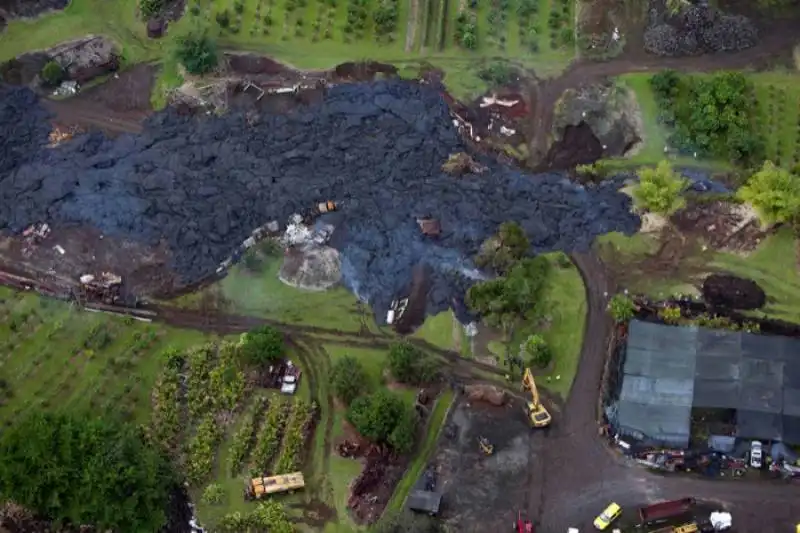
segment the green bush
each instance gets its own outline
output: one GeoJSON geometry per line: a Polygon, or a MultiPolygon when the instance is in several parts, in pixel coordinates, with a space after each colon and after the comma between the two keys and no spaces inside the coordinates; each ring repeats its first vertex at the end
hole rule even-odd
{"type": "Polygon", "coordinates": [[[374,442],[388,444],[401,453],[406,453],[413,447],[416,425],[416,419],[414,414],[401,398],[386,390],[380,390],[370,395],[357,397],[351,404],[347,412],[347,418],[361,435],[374,442]]]}
{"type": "Polygon", "coordinates": [[[437,373],[436,362],[429,356],[408,342],[399,342],[391,345],[388,357],[388,363],[391,374],[398,382],[417,385],[428,382],[434,379],[437,373]]]}
{"type": "Polygon", "coordinates": [[[280,359],[285,353],[285,346],[283,334],[271,326],[263,326],[242,335],[240,342],[240,353],[244,360],[251,364],[258,365],[266,365],[280,359]]]}
{"type": "Polygon", "coordinates": [[[357,397],[368,392],[369,382],[366,372],[360,362],[352,356],[346,356],[341,359],[333,366],[330,378],[335,395],[343,402],[348,405],[357,397]]]}
{"type": "Polygon", "coordinates": [[[197,75],[201,75],[209,72],[216,67],[218,59],[217,53],[218,53],[216,42],[205,29],[195,29],[179,36],[176,40],[176,46],[174,52],[175,59],[191,74],[197,75]]]}
{"type": "Polygon", "coordinates": [[[546,367],[552,361],[553,355],[552,351],[543,336],[539,334],[535,334],[528,337],[521,347],[524,354],[526,355],[531,366],[542,368],[546,367]]]}
{"type": "Polygon", "coordinates": [[[64,80],[65,76],[64,70],[58,62],[54,61],[49,61],[43,68],[40,74],[45,83],[51,86],[57,86],[64,80]]]}
{"type": "Polygon", "coordinates": [[[141,13],[144,18],[149,18],[159,14],[165,6],[165,0],[140,0],[139,6],[141,13]]]}
{"type": "Polygon", "coordinates": [[[629,321],[634,317],[635,311],[635,306],[633,300],[625,294],[615,294],[611,299],[609,303],[609,310],[612,317],[617,323],[625,323],[629,321]]]}

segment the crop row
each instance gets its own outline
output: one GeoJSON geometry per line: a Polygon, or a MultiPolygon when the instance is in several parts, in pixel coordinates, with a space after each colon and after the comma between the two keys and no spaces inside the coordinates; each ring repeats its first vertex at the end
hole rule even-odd
{"type": "Polygon", "coordinates": [[[273,459],[279,450],[285,424],[289,416],[291,409],[291,404],[283,398],[279,398],[270,401],[263,425],[259,433],[256,446],[253,452],[253,468],[257,475],[262,475],[269,470],[269,467],[273,459]]]}
{"type": "Polygon", "coordinates": [[[264,409],[267,404],[266,398],[262,396],[257,396],[251,407],[244,415],[244,422],[238,431],[234,434],[233,439],[229,448],[229,468],[232,476],[237,475],[249,457],[256,439],[256,435],[259,428],[259,422],[261,421],[264,409]]]}
{"type": "Polygon", "coordinates": [[[280,456],[277,462],[276,473],[284,473],[296,471],[301,465],[303,446],[307,438],[314,414],[314,406],[308,402],[302,401],[298,401],[293,412],[285,434],[280,456]]]}
{"type": "Polygon", "coordinates": [[[209,392],[210,374],[215,365],[216,347],[211,343],[190,349],[188,356],[187,399],[189,411],[193,418],[197,419],[209,412],[213,406],[213,399],[209,392]]]}
{"type": "Polygon", "coordinates": [[[187,451],[186,476],[190,484],[197,485],[206,479],[211,473],[217,448],[223,434],[221,429],[215,418],[212,414],[207,414],[198,427],[195,435],[189,443],[187,451]]]}

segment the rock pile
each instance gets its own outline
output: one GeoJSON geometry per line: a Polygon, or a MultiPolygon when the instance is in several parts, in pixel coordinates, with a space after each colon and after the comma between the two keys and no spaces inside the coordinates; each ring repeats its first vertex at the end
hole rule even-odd
{"type": "Polygon", "coordinates": [[[486,160],[487,172],[455,179],[440,169],[450,154],[467,151],[452,124],[448,108],[435,88],[398,81],[332,87],[322,103],[298,109],[287,115],[248,115],[235,111],[220,117],[182,116],[171,110],[152,116],[142,134],[109,139],[98,133],[79,136],[52,149],[45,148],[50,128],[34,96],[26,89],[0,88],[0,228],[19,232],[32,223],[46,221],[53,226],[89,225],[107,234],[150,244],[166,242],[173,252],[175,271],[188,283],[206,277],[257,227],[270,220],[287,221],[292,213],[307,211],[321,201],[334,200],[341,206],[332,245],[341,251],[343,282],[382,316],[390,302],[409,286],[413,264],[427,263],[435,272],[427,298],[429,314],[443,310],[477,277],[468,260],[503,221],[516,220],[525,228],[535,251],[586,249],[596,236],[612,231],[635,232],[640,221],[630,213],[629,198],[617,192],[617,184],[610,182],[586,189],[557,174],[531,176],[486,160]],[[416,221],[419,216],[435,217],[443,229],[437,240],[422,235],[416,221]]]}
{"type": "Polygon", "coordinates": [[[645,33],[644,38],[646,51],[653,54],[664,56],[696,55],[726,51],[737,51],[753,47],[758,42],[758,32],[753,23],[746,17],[734,15],[726,15],[714,7],[699,4],[686,6],[678,15],[665,19],[656,8],[651,10],[651,25],[645,33]]]}

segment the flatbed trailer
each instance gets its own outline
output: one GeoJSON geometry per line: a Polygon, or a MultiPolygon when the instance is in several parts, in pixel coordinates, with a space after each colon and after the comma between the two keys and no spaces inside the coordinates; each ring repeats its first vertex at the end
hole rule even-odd
{"type": "Polygon", "coordinates": [[[639,509],[639,516],[641,525],[655,525],[669,519],[675,518],[687,513],[695,506],[695,498],[683,498],[683,499],[660,502],[649,506],[643,507],[639,509]]]}

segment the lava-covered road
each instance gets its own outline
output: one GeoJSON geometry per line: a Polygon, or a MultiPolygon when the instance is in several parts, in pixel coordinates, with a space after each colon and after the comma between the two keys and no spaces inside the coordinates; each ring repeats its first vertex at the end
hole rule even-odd
{"type": "Polygon", "coordinates": [[[739,533],[773,533],[794,531],[794,524],[800,522],[800,493],[797,486],[780,481],[764,482],[712,480],[680,475],[665,476],[651,472],[626,460],[611,450],[598,432],[596,412],[599,389],[612,322],[606,310],[608,295],[614,292],[603,266],[595,253],[572,255],[585,282],[587,300],[587,318],[580,364],[565,408],[548,435],[541,434],[539,447],[543,456],[539,484],[531,494],[529,513],[539,519],[542,533],[563,533],[570,527],[577,527],[584,531],[592,530],[592,519],[612,500],[629,509],[653,501],[691,496],[700,499],[718,502],[733,513],[735,530],[739,533]]]}

